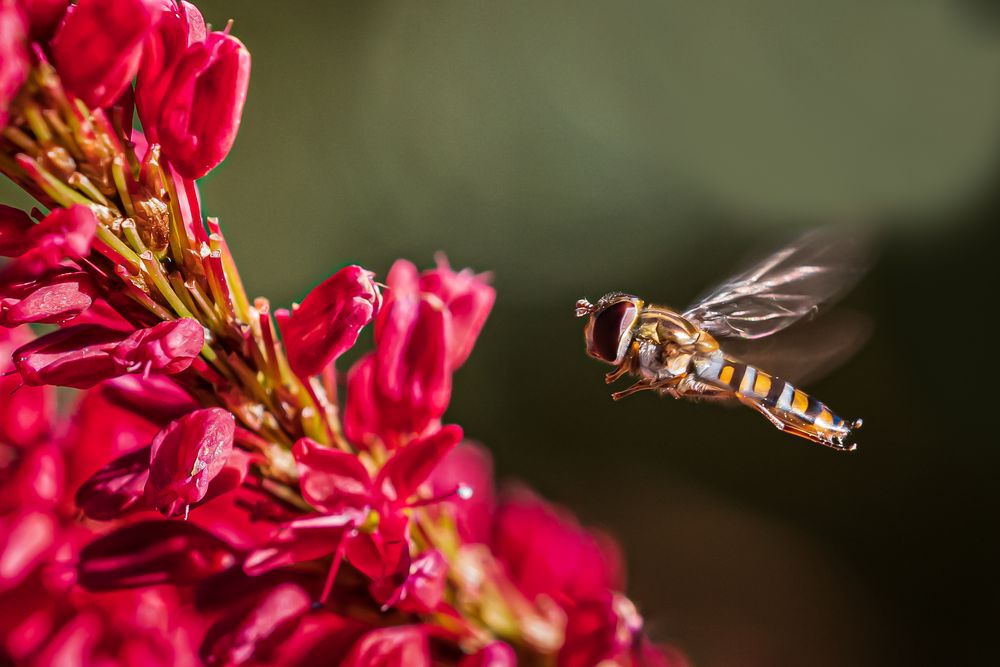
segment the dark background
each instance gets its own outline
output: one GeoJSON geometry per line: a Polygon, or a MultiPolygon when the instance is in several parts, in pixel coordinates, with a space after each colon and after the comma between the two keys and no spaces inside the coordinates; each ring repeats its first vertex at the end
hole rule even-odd
{"type": "Polygon", "coordinates": [[[425,266],[443,249],[455,265],[493,271],[499,300],[474,354],[457,377],[450,419],[493,450],[501,477],[521,479],[618,537],[628,557],[630,588],[655,638],[674,641],[700,665],[976,665],[994,662],[1000,610],[993,539],[998,511],[994,338],[1000,133],[1000,19],[989,3],[904,0],[653,2],[284,2],[204,0],[198,3],[218,28],[229,18],[254,55],[254,70],[243,130],[229,161],[202,183],[207,213],[220,216],[249,288],[283,306],[345,263],[361,263],[383,275],[399,255],[425,266]],[[873,336],[860,354],[808,389],[847,417],[864,416],[860,452],[846,456],[782,435],[749,410],[680,403],[644,394],[615,405],[601,379],[605,368],[585,357],[573,301],[621,288],[676,307],[736,268],[749,251],[773,247],[808,227],[859,219],[871,221],[879,260],[845,305],[872,318],[873,336]]]}

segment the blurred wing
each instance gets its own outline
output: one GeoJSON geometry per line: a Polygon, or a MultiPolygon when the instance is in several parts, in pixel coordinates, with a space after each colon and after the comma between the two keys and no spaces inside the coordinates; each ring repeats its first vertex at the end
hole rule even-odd
{"type": "Polygon", "coordinates": [[[715,336],[754,339],[772,335],[804,317],[816,314],[820,305],[833,301],[857,281],[867,266],[865,245],[855,238],[830,230],[820,230],[807,234],[743,272],[731,278],[697,301],[683,316],[715,336]]]}
{"type": "Polygon", "coordinates": [[[843,363],[862,347],[871,334],[872,324],[869,318],[851,311],[839,310],[818,320],[807,322],[764,339],[756,340],[731,339],[725,343],[724,352],[729,356],[754,366],[766,372],[801,386],[819,378],[843,363]]]}

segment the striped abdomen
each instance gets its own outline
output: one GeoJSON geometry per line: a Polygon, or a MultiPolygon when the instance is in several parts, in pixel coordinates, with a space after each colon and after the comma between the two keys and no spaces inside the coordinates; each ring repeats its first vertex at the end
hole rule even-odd
{"type": "Polygon", "coordinates": [[[853,448],[848,439],[853,428],[860,425],[860,421],[848,422],[837,415],[823,403],[789,383],[747,364],[734,361],[719,355],[697,371],[699,379],[718,388],[730,391],[743,402],[759,410],[779,427],[816,442],[839,448],[853,448]]]}

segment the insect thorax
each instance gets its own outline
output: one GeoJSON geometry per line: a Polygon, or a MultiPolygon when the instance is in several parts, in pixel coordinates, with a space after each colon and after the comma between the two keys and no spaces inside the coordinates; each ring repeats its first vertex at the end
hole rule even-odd
{"type": "Polygon", "coordinates": [[[693,362],[718,350],[718,344],[710,335],[696,327],[674,311],[659,307],[649,307],[642,312],[634,337],[635,371],[642,377],[653,380],[662,380],[682,376],[694,371],[693,362]]]}

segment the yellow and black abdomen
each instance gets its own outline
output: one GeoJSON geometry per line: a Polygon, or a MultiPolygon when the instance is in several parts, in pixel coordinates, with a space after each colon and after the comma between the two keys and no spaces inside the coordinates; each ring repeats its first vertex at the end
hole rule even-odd
{"type": "Polygon", "coordinates": [[[852,430],[860,425],[860,420],[849,422],[840,417],[823,403],[786,381],[771,375],[751,365],[729,359],[720,354],[701,368],[697,374],[700,380],[733,393],[740,401],[760,411],[779,427],[810,440],[840,449],[854,449],[849,439],[852,430]]]}

